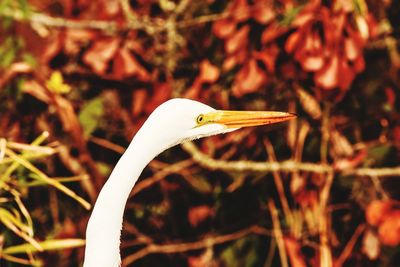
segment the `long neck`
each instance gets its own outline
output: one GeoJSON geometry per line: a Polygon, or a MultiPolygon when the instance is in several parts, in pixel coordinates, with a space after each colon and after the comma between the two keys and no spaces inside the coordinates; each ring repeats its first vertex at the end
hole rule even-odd
{"type": "Polygon", "coordinates": [[[143,127],[136,135],[127,149],[118,162],[101,191],[99,195],[88,223],[86,234],[86,246],[84,267],[114,267],[120,265],[120,238],[122,226],[124,209],[131,190],[135,184],[145,166],[156,156],[165,149],[157,143],[157,140],[152,139],[143,127]],[[145,140],[151,140],[151,142],[145,140]]]}

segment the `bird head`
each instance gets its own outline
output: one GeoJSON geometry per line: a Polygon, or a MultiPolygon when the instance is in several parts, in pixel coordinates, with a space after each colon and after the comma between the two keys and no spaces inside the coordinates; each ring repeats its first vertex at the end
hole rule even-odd
{"type": "Polygon", "coordinates": [[[152,129],[146,134],[155,134],[158,138],[162,138],[163,143],[167,145],[167,148],[186,141],[223,133],[230,132],[245,127],[264,125],[286,121],[297,117],[293,113],[274,111],[245,111],[217,110],[205,104],[192,100],[179,98],[175,98],[167,101],[160,105],[149,117],[144,126],[152,129]]]}

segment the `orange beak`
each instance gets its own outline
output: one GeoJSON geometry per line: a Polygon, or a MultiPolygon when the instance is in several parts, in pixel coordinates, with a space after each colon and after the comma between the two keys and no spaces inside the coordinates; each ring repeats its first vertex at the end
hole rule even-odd
{"type": "Polygon", "coordinates": [[[204,117],[202,124],[212,123],[216,123],[224,125],[228,128],[237,128],[254,126],[265,125],[286,121],[297,117],[295,114],[291,113],[275,111],[232,111],[218,110],[203,115],[204,117]]]}

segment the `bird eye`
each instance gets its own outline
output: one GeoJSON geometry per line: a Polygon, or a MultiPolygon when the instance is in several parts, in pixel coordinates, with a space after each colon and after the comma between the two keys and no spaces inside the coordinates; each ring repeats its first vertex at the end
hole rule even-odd
{"type": "Polygon", "coordinates": [[[201,114],[197,117],[196,122],[199,124],[203,123],[204,119],[204,115],[202,114],[201,114]]]}

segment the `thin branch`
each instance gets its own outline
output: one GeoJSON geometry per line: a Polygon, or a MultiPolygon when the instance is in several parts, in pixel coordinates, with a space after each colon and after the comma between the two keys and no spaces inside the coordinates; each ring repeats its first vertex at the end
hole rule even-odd
{"type": "MultiPolygon", "coordinates": [[[[61,28],[65,28],[88,29],[99,30],[109,32],[116,32],[118,28],[116,23],[112,21],[88,20],[76,20],[61,18],[54,17],[50,16],[40,13],[30,13],[27,18],[22,11],[18,10],[3,10],[0,16],[5,17],[11,18],[16,21],[25,22],[23,21],[28,21],[33,24],[39,24],[51,27],[61,28]]],[[[134,28],[134,25],[130,25],[131,28],[134,28]]]]}
{"type": "Polygon", "coordinates": [[[149,187],[168,176],[169,174],[176,173],[180,172],[180,171],[189,167],[193,164],[193,160],[191,159],[187,159],[171,165],[159,171],[152,176],[147,178],[136,184],[132,191],[130,195],[131,196],[135,195],[144,189],[149,187]]]}
{"type": "Polygon", "coordinates": [[[158,244],[151,244],[140,250],[126,257],[123,261],[122,266],[127,266],[140,259],[148,255],[158,253],[169,254],[180,253],[188,251],[198,250],[239,239],[245,236],[250,234],[265,235],[271,235],[271,232],[257,225],[254,225],[249,227],[233,233],[224,235],[216,236],[209,236],[197,241],[185,243],[158,244]]]}
{"type": "Polygon", "coordinates": [[[268,202],[268,207],[271,214],[272,221],[274,234],[276,241],[280,257],[282,267],[289,267],[287,254],[286,252],[284,239],[283,238],[282,229],[280,225],[278,214],[278,212],[272,199],[271,198],[268,202]]]}
{"type": "MultiPolygon", "coordinates": [[[[0,13],[0,17],[4,17],[11,18],[16,21],[23,22],[28,22],[32,24],[37,24],[49,27],[60,28],[85,29],[89,29],[103,31],[109,33],[116,33],[120,31],[133,30],[145,30],[153,33],[165,30],[167,27],[166,20],[160,18],[154,19],[133,19],[130,15],[127,23],[121,25],[113,21],[95,20],[83,20],[81,19],[77,20],[51,16],[37,12],[31,12],[27,17],[21,10],[5,10],[0,13]]],[[[228,13],[221,13],[217,14],[210,14],[197,17],[190,19],[179,21],[177,21],[176,26],[178,28],[185,28],[215,21],[227,17],[228,13]]]]}
{"type": "Polygon", "coordinates": [[[345,175],[366,176],[374,176],[378,177],[387,176],[400,176],[400,166],[384,168],[366,168],[342,169],[335,169],[332,165],[319,163],[301,162],[297,162],[292,160],[288,160],[279,162],[262,162],[246,161],[242,160],[238,161],[226,161],[214,159],[203,153],[191,142],[182,143],[182,148],[200,165],[211,170],[219,170],[241,172],[247,171],[260,172],[266,172],[281,171],[286,172],[301,171],[324,174],[335,172],[345,175]]]}
{"type": "Polygon", "coordinates": [[[362,224],[358,226],[351,238],[347,243],[345,247],[340,255],[336,260],[334,266],[335,267],[342,267],[345,262],[350,256],[357,241],[361,235],[364,231],[366,227],[364,224],[362,224]]]}

